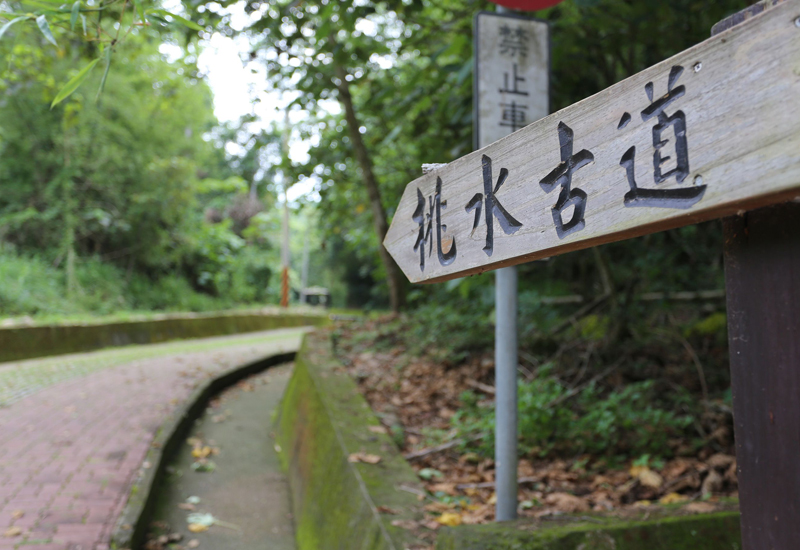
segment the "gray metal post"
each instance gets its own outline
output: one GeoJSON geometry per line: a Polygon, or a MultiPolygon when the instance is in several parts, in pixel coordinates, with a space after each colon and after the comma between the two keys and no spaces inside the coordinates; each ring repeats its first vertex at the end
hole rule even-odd
{"type": "MultiPolygon", "coordinates": [[[[496,297],[495,312],[496,319],[495,336],[495,411],[496,417],[495,440],[496,521],[509,521],[517,518],[517,462],[517,369],[518,365],[517,302],[518,281],[517,266],[512,266],[495,270],[496,297]]],[[[497,13],[509,13],[514,11],[498,5],[496,9],[497,13]]]]}
{"type": "Polygon", "coordinates": [[[518,354],[517,313],[517,267],[507,267],[496,270],[496,319],[495,342],[495,411],[496,415],[495,446],[496,516],[496,521],[505,521],[517,519],[517,378],[518,354]]]}

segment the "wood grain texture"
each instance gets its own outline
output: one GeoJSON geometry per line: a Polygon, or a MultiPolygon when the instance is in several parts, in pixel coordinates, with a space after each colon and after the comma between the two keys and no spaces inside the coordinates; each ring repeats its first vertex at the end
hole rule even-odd
{"type": "MultiPolygon", "coordinates": [[[[453,162],[408,184],[384,243],[411,282],[436,282],[719,217],[791,199],[800,195],[800,30],[793,21],[800,15],[800,0],[788,0],[753,18],[585,100],[534,123],[493,144],[453,162]],[[685,94],[670,104],[666,111],[670,116],[679,110],[685,113],[689,174],[681,184],[673,177],[660,184],[654,183],[653,119],[645,121],[640,113],[650,105],[644,85],[653,82],[655,102],[667,92],[667,82],[672,68],[684,68],[673,87],[685,86],[685,94]],[[574,153],[589,150],[594,160],[573,173],[571,187],[586,192],[585,227],[564,237],[557,236],[552,213],[560,192],[558,187],[546,194],[539,182],[561,163],[558,123],[566,124],[574,133],[574,153]],[[510,215],[523,225],[508,235],[495,220],[492,255],[485,253],[486,229],[484,218],[473,232],[475,212],[464,209],[477,193],[483,193],[482,156],[492,158],[493,186],[504,167],[509,173],[496,197],[510,215]],[[707,186],[701,200],[688,209],[624,206],[624,196],[631,189],[620,161],[631,146],[636,146],[635,178],[640,189],[689,189],[695,184],[707,186]],[[429,212],[429,197],[434,196],[438,177],[441,181],[441,235],[443,258],[457,246],[454,260],[439,261],[435,208],[425,255],[425,269],[421,271],[419,249],[413,250],[421,227],[413,220],[420,191],[425,201],[424,215],[429,212]],[[632,117],[624,128],[617,129],[626,111],[632,117]]],[[[571,208],[563,213],[565,222],[570,218],[571,208]]],[[[663,170],[675,167],[672,159],[663,170]]]]}
{"type": "Polygon", "coordinates": [[[736,450],[738,470],[743,550],[793,550],[800,546],[800,404],[800,204],[792,202],[764,208],[726,219],[724,223],[728,325],[736,450]]]}

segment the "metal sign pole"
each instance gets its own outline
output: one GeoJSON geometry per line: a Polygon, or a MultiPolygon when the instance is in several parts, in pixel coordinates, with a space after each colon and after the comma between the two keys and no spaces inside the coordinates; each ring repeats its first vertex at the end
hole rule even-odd
{"type": "MultiPolygon", "coordinates": [[[[549,46],[546,23],[514,15],[512,10],[498,6],[495,13],[485,12],[476,16],[475,121],[476,148],[482,148],[548,114],[549,46]]],[[[517,384],[518,350],[517,306],[518,280],[517,267],[497,269],[495,276],[495,413],[496,417],[495,444],[496,521],[507,521],[517,518],[517,384]]],[[[486,158],[484,166],[484,192],[487,235],[484,252],[491,257],[495,240],[515,231],[509,229],[508,211],[504,211],[502,194],[495,196],[505,181],[502,168],[492,169],[491,159],[486,158]],[[500,222],[499,228],[494,225],[494,217],[500,222]]]]}
{"type": "MultiPolygon", "coordinates": [[[[496,320],[495,333],[495,412],[496,416],[495,443],[496,521],[507,521],[517,519],[518,483],[517,476],[518,454],[517,442],[518,428],[517,416],[518,412],[517,379],[518,353],[518,330],[517,326],[518,312],[517,298],[518,290],[518,275],[516,266],[498,269],[495,273],[496,296],[495,311],[496,320]]],[[[497,13],[507,13],[512,10],[497,5],[497,13]]]]}

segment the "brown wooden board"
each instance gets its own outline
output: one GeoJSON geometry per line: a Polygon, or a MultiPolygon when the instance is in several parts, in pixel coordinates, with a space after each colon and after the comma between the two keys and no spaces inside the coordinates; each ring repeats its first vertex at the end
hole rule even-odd
{"type": "Polygon", "coordinates": [[[793,550],[800,547],[800,203],[787,203],[745,213],[725,220],[725,264],[728,301],[728,326],[742,533],[743,550],[793,550]]]}
{"type": "MultiPolygon", "coordinates": [[[[797,459],[800,450],[800,203],[792,202],[756,209],[724,220],[724,250],[728,307],[728,327],[743,550],[787,550],[800,547],[800,470],[797,459]]],[[[788,0],[764,0],[713,26],[712,35],[742,24],[788,0]]]]}
{"type": "Polygon", "coordinates": [[[800,0],[788,0],[741,25],[729,29],[598,94],[532,124],[500,140],[409,183],[403,195],[384,243],[411,282],[437,282],[736,213],[800,196],[800,27],[794,22],[800,15],[800,0]]]}

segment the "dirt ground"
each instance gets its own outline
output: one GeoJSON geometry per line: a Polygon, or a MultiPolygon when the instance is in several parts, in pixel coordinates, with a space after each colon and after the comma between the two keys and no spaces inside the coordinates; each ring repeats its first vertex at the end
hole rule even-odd
{"type": "MultiPolygon", "coordinates": [[[[355,327],[343,325],[337,327],[337,354],[388,431],[398,443],[431,495],[427,504],[429,526],[488,523],[494,520],[494,461],[467,450],[452,430],[451,420],[460,406],[459,396],[467,389],[484,394],[483,406],[490,407],[493,402],[493,362],[491,357],[474,357],[459,365],[444,365],[428,358],[410,356],[402,345],[376,353],[365,340],[363,326],[358,328],[359,336],[353,339],[355,327]]],[[[615,468],[605,466],[603,460],[592,456],[555,457],[521,456],[519,462],[519,513],[520,517],[541,518],[568,513],[599,512],[618,516],[650,510],[656,513],[668,506],[673,514],[695,514],[735,508],[738,492],[736,464],[729,432],[722,430],[710,436],[719,438],[727,452],[704,448],[693,456],[680,456],[653,464],[638,465],[631,461],[615,468]]]]}

